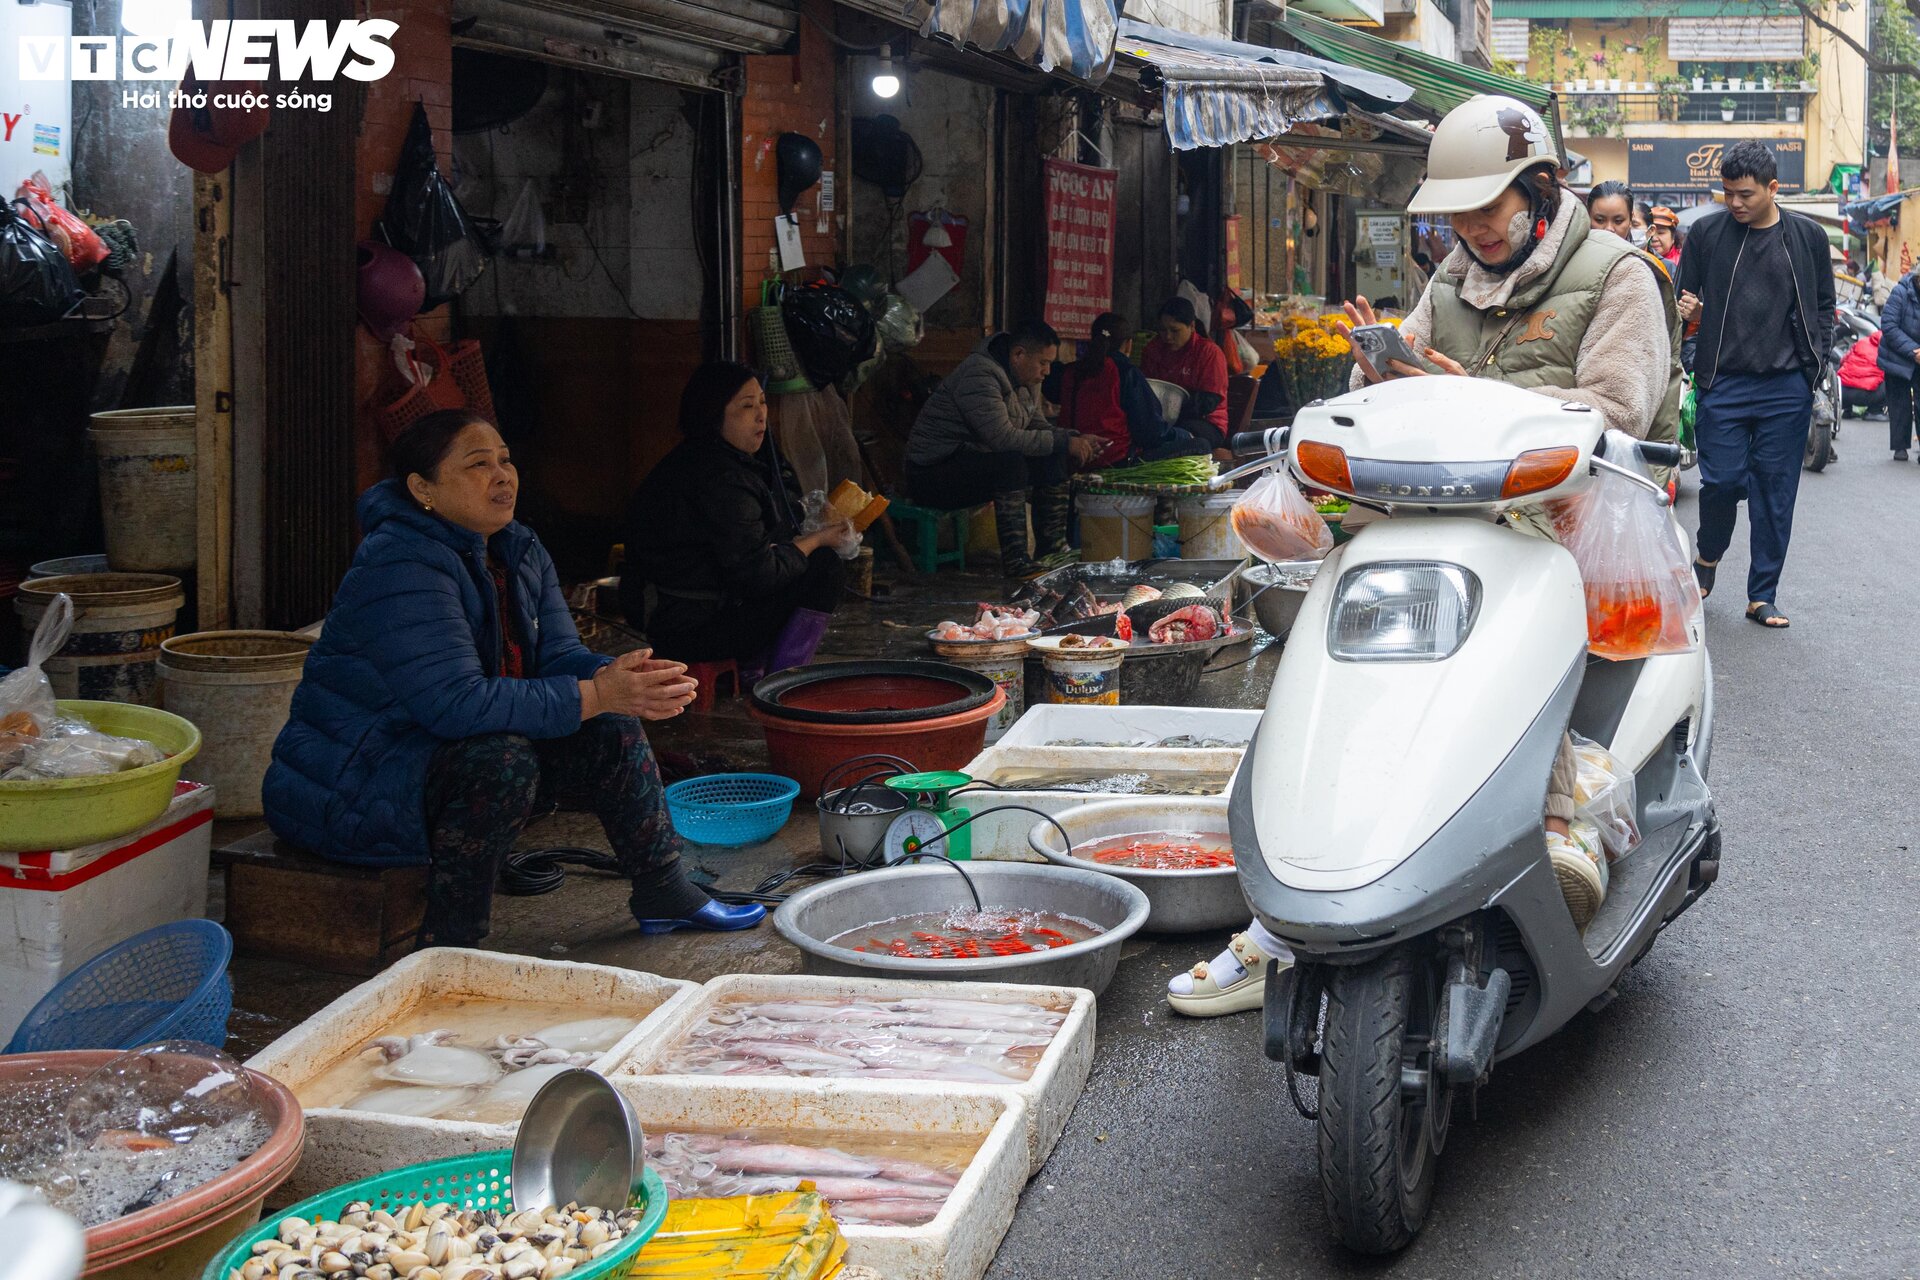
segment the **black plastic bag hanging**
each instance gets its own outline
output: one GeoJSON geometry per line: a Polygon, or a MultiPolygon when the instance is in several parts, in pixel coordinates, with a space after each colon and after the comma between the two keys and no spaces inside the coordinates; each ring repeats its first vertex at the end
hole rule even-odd
{"type": "Polygon", "coordinates": [[[23,327],[59,321],[87,297],[63,251],[21,211],[22,201],[0,205],[0,327],[23,327]]]}
{"type": "Polygon", "coordinates": [[[420,310],[429,311],[462,294],[484,272],[487,245],[440,172],[424,105],[418,102],[380,225],[385,240],[414,260],[427,283],[427,295],[420,310]]]}
{"type": "Polygon", "coordinates": [[[847,377],[873,350],[875,334],[874,319],[866,307],[842,289],[823,283],[801,288],[789,288],[782,303],[782,315],[790,343],[808,377],[818,387],[837,384],[847,377]]]}

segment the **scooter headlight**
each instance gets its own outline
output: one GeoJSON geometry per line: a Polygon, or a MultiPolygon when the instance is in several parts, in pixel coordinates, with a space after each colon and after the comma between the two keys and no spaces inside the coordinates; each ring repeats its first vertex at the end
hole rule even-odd
{"type": "Polygon", "coordinates": [[[1425,562],[1392,562],[1366,565],[1345,572],[1338,585],[1329,624],[1328,649],[1335,659],[1360,662],[1403,662],[1444,660],[1458,650],[1470,633],[1483,595],[1478,577],[1459,565],[1425,562]]]}

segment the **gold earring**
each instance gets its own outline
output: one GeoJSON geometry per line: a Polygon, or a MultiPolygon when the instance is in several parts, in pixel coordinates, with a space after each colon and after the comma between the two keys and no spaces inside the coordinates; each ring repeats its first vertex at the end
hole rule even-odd
{"type": "Polygon", "coordinates": [[[422,504],[423,510],[427,512],[431,512],[433,508],[432,499],[430,497],[422,500],[422,504]]]}

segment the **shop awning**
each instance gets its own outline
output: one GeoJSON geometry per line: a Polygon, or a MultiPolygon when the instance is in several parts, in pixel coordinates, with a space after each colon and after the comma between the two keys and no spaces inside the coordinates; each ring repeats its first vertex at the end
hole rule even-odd
{"type": "Polygon", "coordinates": [[[1412,105],[1438,118],[1477,94],[1501,94],[1527,103],[1540,112],[1552,130],[1557,150],[1565,151],[1556,96],[1551,90],[1454,62],[1289,8],[1275,24],[1286,34],[1322,56],[1400,80],[1412,87],[1412,105]]]}
{"type": "Polygon", "coordinates": [[[1003,55],[1046,72],[1058,71],[1090,83],[1103,79],[1111,67],[1119,21],[1119,0],[840,0],[853,7],[958,45],[1003,55]]]}
{"type": "Polygon", "coordinates": [[[1789,0],[1673,0],[1638,0],[1630,6],[1623,6],[1619,0],[1493,0],[1494,19],[1624,19],[1686,17],[1728,18],[1793,16],[1801,11],[1789,0]]]}
{"type": "Polygon", "coordinates": [[[1275,138],[1303,122],[1337,119],[1351,107],[1387,111],[1410,100],[1413,87],[1380,73],[1289,51],[1196,36],[1123,19],[1115,54],[1136,71],[1143,90],[1158,97],[1170,142],[1177,151],[1275,138]]]}

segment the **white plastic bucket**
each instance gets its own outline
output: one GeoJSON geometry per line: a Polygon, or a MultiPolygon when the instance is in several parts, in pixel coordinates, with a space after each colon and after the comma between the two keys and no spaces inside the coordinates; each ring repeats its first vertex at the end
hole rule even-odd
{"type": "Polygon", "coordinates": [[[195,567],[197,531],[195,435],[195,408],[188,405],[95,413],[87,436],[96,457],[107,554],[112,569],[119,572],[173,572],[195,567]]]}
{"type": "Polygon", "coordinates": [[[163,708],[193,722],[202,730],[203,748],[183,772],[193,780],[213,785],[216,795],[216,815],[223,819],[261,816],[261,786],[275,740],[284,724],[312,641],[291,633],[268,631],[196,632],[164,641],[158,660],[163,708]]]}
{"type": "Polygon", "coordinates": [[[1021,716],[1025,709],[1025,643],[1017,641],[988,647],[996,652],[976,656],[955,654],[956,645],[941,651],[943,659],[990,678],[1005,694],[1005,704],[988,721],[985,741],[990,744],[999,740],[1021,716]]]}
{"type": "Polygon", "coordinates": [[[1081,562],[1091,563],[1120,559],[1132,561],[1152,557],[1154,497],[1145,495],[1119,495],[1082,493],[1076,499],[1080,530],[1081,562]]]}
{"type": "Polygon", "coordinates": [[[1047,702],[1054,704],[1079,705],[1118,705],[1120,701],[1121,667],[1127,652],[1125,648],[1106,650],[1080,650],[1049,648],[1042,651],[1047,702]]]}
{"type": "Polygon", "coordinates": [[[1174,503],[1175,518],[1180,531],[1181,557],[1189,559],[1241,560],[1247,553],[1244,544],[1232,528],[1231,514],[1241,495],[1239,491],[1225,493],[1177,498],[1174,503]]]}
{"type": "Polygon", "coordinates": [[[73,600],[74,616],[67,644],[46,663],[44,669],[58,698],[100,700],[158,706],[157,661],[162,643],[173,636],[177,612],[186,600],[179,578],[162,574],[107,573],[59,576],[22,583],[15,604],[24,634],[30,637],[57,594],[66,593],[73,600]]]}

